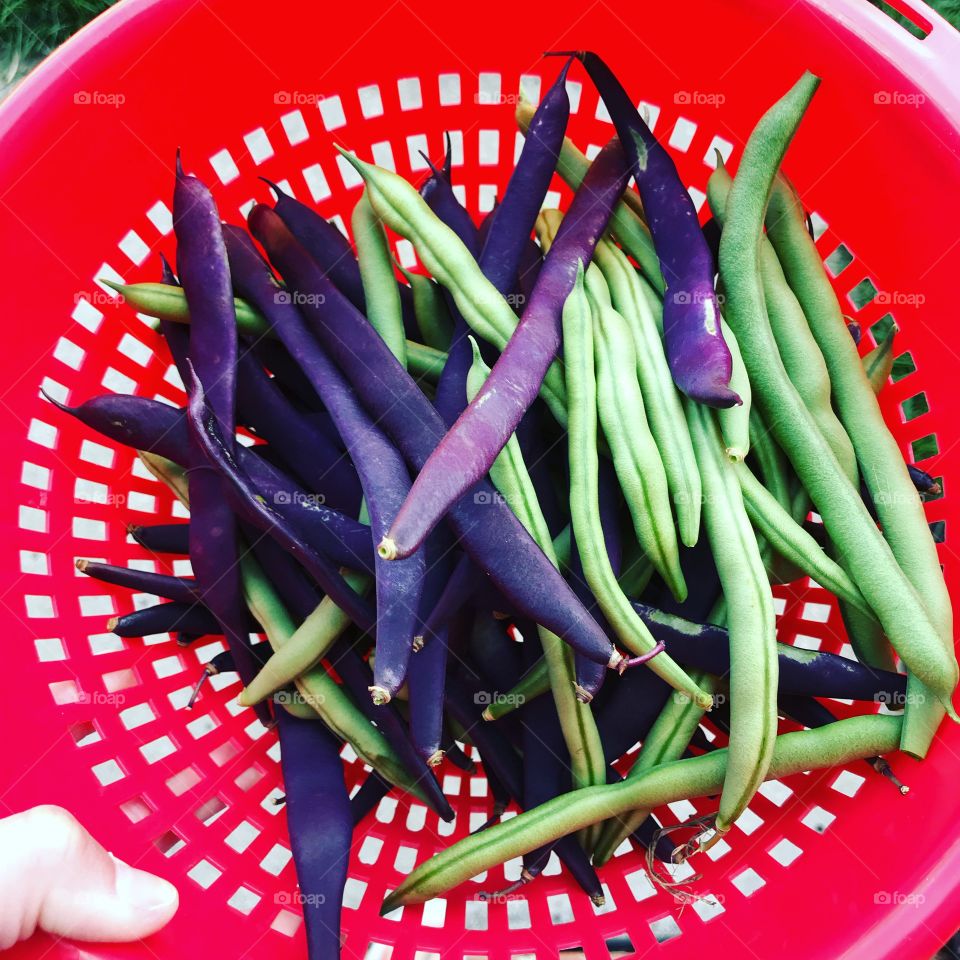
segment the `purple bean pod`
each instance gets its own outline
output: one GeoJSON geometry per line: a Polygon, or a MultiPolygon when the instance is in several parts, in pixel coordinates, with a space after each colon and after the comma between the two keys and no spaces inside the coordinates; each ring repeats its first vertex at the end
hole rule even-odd
{"type": "MultiPolygon", "coordinates": [[[[238,291],[261,311],[316,390],[344,440],[359,476],[370,517],[370,529],[373,545],[382,537],[392,516],[410,488],[409,473],[401,455],[364,410],[350,386],[307,329],[295,305],[288,300],[277,300],[275,280],[245,231],[226,226],[224,233],[231,268],[238,291]]],[[[376,557],[377,646],[372,693],[376,702],[388,702],[404,683],[418,619],[418,608],[426,567],[423,550],[395,565],[376,557]]]]}
{"type": "Polygon", "coordinates": [[[566,79],[573,57],[564,66],[536,109],[515,168],[511,175],[501,201],[493,212],[487,236],[478,261],[481,270],[502,295],[506,296],[514,291],[520,267],[530,243],[530,236],[553,176],[568,124],[570,104],[566,88],[566,79]]]}
{"type": "MultiPolygon", "coordinates": [[[[888,671],[877,670],[841,656],[822,651],[811,651],[778,642],[779,695],[793,695],[882,702],[902,705],[906,689],[906,676],[888,671]]],[[[729,653],[727,631],[717,625],[695,623],[665,614],[641,603],[634,602],[633,606],[656,640],[664,642],[668,654],[684,665],[723,677],[729,672],[729,653]]]]}
{"type": "MultiPolygon", "coordinates": [[[[252,449],[237,445],[234,452],[240,467],[249,478],[259,497],[271,505],[315,549],[340,565],[372,572],[375,558],[369,528],[350,517],[322,503],[252,449]]],[[[195,465],[196,455],[191,448],[185,413],[163,403],[140,397],[106,394],[72,408],[53,401],[58,407],[106,437],[136,449],[154,452],[190,469],[195,465]]]]}
{"type": "Polygon", "coordinates": [[[594,249],[625,186],[629,175],[625,155],[617,140],[612,140],[600,153],[587,172],[545,260],[536,287],[518,325],[483,386],[424,464],[380,551],[401,558],[416,548],[458,499],[484,477],[539,392],[544,375],[560,348],[562,307],[575,282],[579,265],[591,261],[594,249]]]}
{"type": "Polygon", "coordinates": [[[77,569],[94,579],[140,592],[187,604],[200,602],[199,593],[196,583],[193,579],[168,575],[126,567],[115,566],[99,562],[81,559],[76,562],[77,569]]]}
{"type": "MultiPolygon", "coordinates": [[[[237,332],[232,287],[220,229],[220,219],[213,197],[201,180],[184,174],[178,151],[173,202],[173,221],[177,244],[177,272],[190,310],[189,355],[194,359],[197,381],[208,395],[211,413],[231,452],[235,444],[235,385],[237,350],[237,332]]],[[[231,508],[223,496],[223,483],[215,470],[197,468],[188,475],[191,510],[190,539],[190,559],[204,602],[219,621],[244,683],[251,681],[256,668],[247,648],[243,626],[246,612],[237,561],[239,555],[236,524],[231,508]]],[[[262,722],[269,721],[269,709],[264,705],[256,711],[262,722]]]]}
{"type": "MultiPolygon", "coordinates": [[[[108,630],[122,637],[133,638],[182,631],[195,636],[223,635],[223,628],[210,610],[194,599],[190,602],[169,602],[154,605],[108,620],[108,630]]],[[[259,627],[246,611],[241,621],[243,636],[259,627]]]]}
{"type": "Polygon", "coordinates": [[[358,826],[368,814],[372,812],[378,807],[380,802],[390,791],[391,785],[375,771],[371,771],[357,791],[353,795],[350,800],[351,815],[354,827],[358,826]]]}
{"type": "Polygon", "coordinates": [[[189,523],[167,523],[148,525],[129,525],[128,530],[129,535],[142,547],[152,552],[161,553],[181,554],[186,555],[189,551],[189,523]]]}
{"type": "Polygon", "coordinates": [[[298,477],[312,494],[321,495],[328,505],[354,516],[360,508],[361,488],[355,467],[344,454],[311,419],[303,415],[283,394],[248,350],[244,350],[239,358],[237,396],[241,419],[280,454],[291,473],[298,477]]]}
{"type": "Polygon", "coordinates": [[[355,592],[344,580],[336,566],[307,543],[279,513],[265,501],[228,448],[206,403],[202,388],[194,376],[191,386],[188,420],[191,434],[195,439],[200,450],[221,477],[228,481],[227,490],[231,502],[244,519],[267,532],[302,564],[337,605],[363,629],[370,629],[375,622],[374,614],[367,600],[355,592]]]}
{"type": "Polygon", "coordinates": [[[350,800],[344,780],[339,741],[323,724],[291,716],[285,709],[277,709],[277,719],[281,751],[281,766],[286,798],[285,811],[302,903],[309,960],[327,960],[340,954],[340,914],[350,858],[353,823],[350,800]]]}
{"type": "MultiPolygon", "coordinates": [[[[420,469],[443,436],[445,426],[440,416],[371,326],[346,303],[269,208],[255,207],[249,218],[252,231],[284,275],[300,293],[323,294],[322,308],[309,297],[304,309],[307,321],[373,417],[390,434],[413,469],[420,469]]],[[[510,510],[485,479],[450,509],[450,520],[462,547],[491,579],[517,611],[537,621],[592,659],[616,666],[621,657],[510,510]]]]}
{"type": "MultiPolygon", "coordinates": [[[[697,212],[670,156],[647,127],[627,93],[607,65],[595,53],[578,50],[573,54],[581,61],[596,86],[628,154],[665,281],[663,321],[666,354],[675,383],[690,398],[713,407],[728,407],[741,403],[739,396],[729,388],[733,360],[721,332],[719,307],[714,290],[712,257],[699,223],[697,212]]],[[[570,55],[569,50],[555,55],[570,55]]]]}

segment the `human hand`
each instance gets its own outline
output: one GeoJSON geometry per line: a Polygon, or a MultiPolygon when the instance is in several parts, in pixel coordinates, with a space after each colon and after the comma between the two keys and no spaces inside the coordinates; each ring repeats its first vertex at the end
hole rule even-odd
{"type": "Polygon", "coordinates": [[[54,935],[89,941],[122,942],[143,938],[161,929],[171,918],[178,907],[178,891],[167,881],[126,864],[108,853],[67,810],[46,804],[0,819],[0,952],[40,929],[54,935]]]}

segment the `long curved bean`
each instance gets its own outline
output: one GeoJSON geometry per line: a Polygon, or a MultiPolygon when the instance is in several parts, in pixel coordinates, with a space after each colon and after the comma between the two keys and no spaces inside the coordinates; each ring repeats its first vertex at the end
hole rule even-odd
{"type": "MultiPolygon", "coordinates": [[[[791,185],[781,177],[773,183],[768,214],[768,234],[783,264],[784,272],[797,295],[831,375],[834,403],[849,435],[893,556],[925,607],[940,643],[940,659],[945,661],[943,677],[953,690],[958,673],[953,646],[953,608],[939,563],[936,544],[931,538],[921,500],[911,481],[897,443],[884,422],[873,388],[863,369],[856,347],[847,333],[841,310],[810,234],[800,237],[796,226],[804,217],[801,203],[791,185]],[[845,334],[843,342],[836,335],[838,330],[845,334]]],[[[943,715],[934,698],[943,699],[943,682],[939,691],[927,682],[916,668],[905,717],[903,749],[917,756],[924,756],[943,715]]],[[[905,650],[898,649],[908,667],[912,667],[905,650]]]]}
{"type": "MultiPolygon", "coordinates": [[[[589,704],[581,702],[576,694],[577,683],[573,652],[559,637],[542,627],[537,627],[560,726],[569,756],[573,781],[577,787],[605,782],[603,751],[589,704]]],[[[491,479],[552,564],[559,569],[548,526],[541,510],[517,438],[512,436],[491,467],[491,479]]],[[[467,396],[470,401],[479,392],[489,372],[472,337],[473,363],[467,379],[467,396]]]]}
{"type": "MultiPolygon", "coordinates": [[[[471,328],[486,340],[503,351],[518,326],[517,316],[503,297],[483,274],[469,250],[453,230],[432,213],[424,200],[410,184],[392,172],[365,162],[345,151],[342,155],[354,166],[366,182],[369,198],[376,211],[390,227],[414,244],[424,266],[452,295],[457,307],[471,328]]],[[[559,420],[564,416],[563,374],[559,364],[553,362],[543,377],[543,397],[559,420]]]]}
{"type": "MultiPolygon", "coordinates": [[[[394,440],[413,469],[419,469],[443,436],[444,424],[442,418],[371,327],[338,294],[271,210],[256,206],[249,216],[250,226],[280,270],[301,292],[325,297],[324,309],[318,310],[308,301],[303,310],[312,330],[350,382],[363,404],[394,440]]],[[[463,548],[518,611],[544,625],[588,657],[617,666],[622,659],[558,573],[485,480],[475,486],[473,495],[453,504],[448,519],[463,548]]]]}
{"type": "Polygon", "coordinates": [[[767,772],[777,731],[776,697],[777,685],[776,627],[773,600],[754,533],[747,516],[734,464],[724,455],[722,437],[709,410],[687,399],[685,407],[705,490],[709,493],[704,504],[704,522],[727,603],[730,652],[731,724],[731,755],[724,782],[716,824],[718,834],[727,831],[748,804],[767,772]]]}
{"type": "MultiPolygon", "coordinates": [[[[433,350],[445,352],[449,349],[453,333],[453,322],[439,285],[429,277],[406,270],[401,267],[401,271],[407,280],[412,292],[415,315],[420,333],[425,345],[433,350]]],[[[411,359],[408,355],[406,360],[407,366],[411,367],[411,359]]]]}
{"type": "MultiPolygon", "coordinates": [[[[769,188],[784,152],[819,81],[809,73],[762,118],[747,145],[727,203],[726,222],[720,245],[720,270],[727,296],[727,318],[739,339],[762,412],[809,493],[848,570],[908,667],[925,683],[947,708],[957,680],[957,662],[938,639],[938,632],[920,598],[896,562],[888,546],[787,375],[767,321],[757,262],[760,235],[769,188]]],[[[854,349],[847,330],[841,327],[846,344],[854,349]]]]}
{"type": "MultiPolygon", "coordinates": [[[[601,609],[620,640],[637,656],[654,651],[656,644],[620,589],[608,559],[599,512],[596,387],[594,368],[593,323],[591,310],[584,288],[583,269],[581,263],[575,284],[564,306],[562,315],[567,377],[570,484],[570,503],[573,531],[579,546],[585,575],[601,609]]],[[[711,701],[710,695],[701,689],[669,657],[659,654],[648,661],[648,666],[671,685],[707,706],[711,701]]]]}
{"type": "Polygon", "coordinates": [[[406,366],[404,325],[399,290],[394,272],[392,260],[382,222],[375,212],[365,192],[354,208],[351,223],[357,250],[357,256],[363,287],[367,317],[372,326],[378,331],[399,361],[406,366]]]}
{"type": "Polygon", "coordinates": [[[624,318],[611,305],[592,301],[598,416],[612,454],[614,466],[628,507],[637,541],[680,603],[686,598],[687,588],[679,562],[679,551],[670,503],[668,482],[658,448],[649,427],[643,398],[636,375],[636,356],[631,332],[624,318]]]}
{"type": "Polygon", "coordinates": [[[702,491],[696,461],[679,398],[662,346],[661,336],[651,304],[643,290],[644,283],[619,248],[605,239],[598,242],[595,260],[607,283],[613,305],[629,324],[634,341],[637,364],[636,371],[651,429],[658,447],[673,501],[681,542],[691,548],[696,542],[699,534],[702,491]]]}
{"type": "Polygon", "coordinates": [[[741,398],[741,403],[720,409],[718,420],[728,456],[733,460],[738,462],[743,460],[749,452],[750,437],[749,426],[752,403],[752,393],[748,376],[737,339],[721,315],[720,324],[723,338],[731,354],[731,372],[729,387],[741,398]]]}
{"type": "MultiPolygon", "coordinates": [[[[723,782],[729,758],[727,749],[656,766],[640,776],[610,785],[587,788],[563,796],[460,841],[418,866],[386,899],[380,911],[385,914],[401,905],[423,902],[508,859],[607,818],[633,810],[716,793],[723,782]]],[[[809,770],[830,767],[855,759],[882,754],[895,749],[900,737],[900,717],[872,715],[845,719],[819,729],[787,733],[778,738],[767,774],[770,778],[781,778],[809,770]]]]}

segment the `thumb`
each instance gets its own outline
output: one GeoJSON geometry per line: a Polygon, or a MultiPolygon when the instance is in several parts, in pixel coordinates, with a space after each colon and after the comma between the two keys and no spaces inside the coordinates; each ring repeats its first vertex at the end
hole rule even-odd
{"type": "Polygon", "coordinates": [[[120,942],[143,938],[159,930],[170,920],[179,905],[177,889],[167,881],[130,866],[107,852],[67,810],[53,806],[40,806],[0,821],[0,848],[5,852],[0,867],[0,951],[32,935],[36,929],[78,940],[120,942]]]}

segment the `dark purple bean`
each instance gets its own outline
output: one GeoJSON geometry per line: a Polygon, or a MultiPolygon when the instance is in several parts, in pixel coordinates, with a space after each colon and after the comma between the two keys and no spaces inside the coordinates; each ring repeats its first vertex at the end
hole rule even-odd
{"type": "Polygon", "coordinates": [[[628,751],[632,746],[646,737],[672,692],[672,688],[649,670],[633,669],[610,681],[611,692],[600,708],[595,711],[597,727],[603,747],[606,763],[612,763],[628,751]]]}
{"type": "MultiPolygon", "coordinates": [[[[154,605],[108,620],[107,629],[124,638],[135,638],[163,633],[182,631],[196,636],[223,635],[223,630],[218,621],[206,607],[195,601],[191,603],[170,602],[154,605]]],[[[259,625],[245,611],[241,624],[241,635],[246,638],[247,633],[259,629],[259,625]]]]}
{"type": "Polygon", "coordinates": [[[196,582],[191,579],[107,564],[81,559],[76,562],[77,569],[94,579],[183,603],[191,604],[201,602],[196,582]]]}
{"type": "Polygon", "coordinates": [[[484,274],[502,295],[507,296],[514,291],[519,271],[535,222],[552,179],[568,123],[570,107],[566,86],[566,79],[572,58],[562,68],[557,78],[543,97],[533,116],[515,168],[509,180],[501,202],[494,211],[487,238],[481,250],[479,265],[484,274]]]}
{"type": "MultiPolygon", "coordinates": [[[[413,469],[420,469],[443,435],[443,420],[370,325],[341,298],[270,209],[256,206],[249,217],[252,230],[286,277],[300,292],[325,295],[322,308],[309,302],[304,309],[312,328],[374,418],[392,436],[413,469]]],[[[536,620],[590,658],[615,665],[622,659],[507,506],[499,500],[488,481],[482,481],[450,510],[450,520],[463,548],[485,572],[519,612],[536,620]]]]}
{"type": "Polygon", "coordinates": [[[603,149],[588,170],[546,258],[535,289],[515,331],[482,387],[424,464],[381,549],[401,558],[417,547],[453,504],[486,474],[515,429],[523,415],[537,397],[546,371],[558,352],[561,336],[561,311],[582,263],[588,263],[627,182],[628,172],[624,151],[615,139],[603,149]]]}
{"type": "Polygon", "coordinates": [[[312,419],[317,427],[323,430],[329,440],[341,449],[345,449],[322,406],[319,398],[300,369],[280,342],[271,338],[258,340],[253,346],[253,351],[262,364],[273,376],[278,385],[290,401],[296,403],[304,414],[312,419]]]}
{"type": "Polygon", "coordinates": [[[391,785],[375,771],[371,771],[359,789],[353,795],[350,800],[351,812],[354,827],[360,824],[365,817],[377,808],[380,802],[390,791],[391,785]]]}
{"type": "Polygon", "coordinates": [[[139,544],[146,549],[156,553],[189,554],[189,523],[169,523],[167,524],[141,525],[129,525],[128,530],[129,535],[139,544]]]}
{"type": "MultiPolygon", "coordinates": [[[[275,280],[246,233],[236,228],[225,227],[224,235],[236,289],[262,312],[319,395],[345,442],[358,472],[370,517],[371,544],[378,542],[411,486],[407,466],[396,448],[370,418],[349,385],[306,328],[295,304],[275,298],[275,280]]],[[[418,620],[418,609],[426,565],[423,550],[396,565],[376,557],[377,650],[373,696],[375,700],[390,700],[404,683],[418,620]]],[[[436,701],[439,714],[442,700],[436,701]]]]}
{"type": "MultiPolygon", "coordinates": [[[[237,331],[232,288],[216,205],[207,187],[196,178],[184,174],[178,153],[173,202],[173,221],[177,244],[177,272],[190,310],[189,353],[194,362],[197,382],[209,397],[210,412],[230,452],[235,446],[235,383],[237,352],[237,331]]],[[[243,626],[247,612],[240,580],[236,523],[231,508],[223,495],[223,481],[216,471],[209,469],[191,469],[188,478],[191,509],[190,538],[190,560],[203,601],[220,623],[244,683],[252,680],[256,667],[248,651],[243,626]]],[[[264,704],[256,710],[261,722],[269,722],[269,707],[264,704]]]]}
{"type": "Polygon", "coordinates": [[[353,824],[350,801],[344,780],[339,741],[322,724],[296,718],[280,708],[277,715],[281,752],[281,766],[286,798],[286,817],[301,896],[309,960],[328,960],[341,954],[340,913],[349,864],[353,824]]]}
{"type": "Polygon", "coordinates": [[[528,238],[528,242],[525,246],[518,272],[518,286],[515,295],[519,305],[525,304],[531,297],[540,273],[543,263],[540,247],[532,238],[528,238]]]}
{"type": "Polygon", "coordinates": [[[291,403],[273,382],[250,352],[245,350],[239,358],[237,391],[239,414],[243,422],[279,453],[290,472],[302,481],[310,493],[323,496],[324,502],[337,509],[352,515],[357,514],[362,494],[356,469],[342,450],[330,442],[325,433],[291,403]]]}
{"type": "MultiPolygon", "coordinates": [[[[298,530],[313,547],[340,565],[372,572],[375,556],[368,527],[322,503],[254,451],[239,445],[234,449],[240,466],[256,488],[257,494],[298,530]]],[[[90,400],[73,409],[57,403],[58,407],[109,438],[137,449],[151,451],[188,467],[194,462],[184,413],[163,403],[141,397],[107,394],[90,400]]]]}
{"type": "Polygon", "coordinates": [[[578,51],[574,55],[581,60],[601,96],[630,159],[631,172],[635,178],[666,285],[663,316],[665,350],[675,383],[690,398],[714,407],[730,407],[742,401],[729,387],[733,359],[721,332],[719,307],[714,291],[713,262],[693,202],[671,158],[640,117],[635,105],[607,65],[594,52],[578,51]]]}
{"type": "MultiPolygon", "coordinates": [[[[813,651],[778,643],[779,678],[778,689],[780,697],[789,694],[894,703],[903,698],[906,688],[906,676],[883,670],[876,670],[849,659],[823,651],[813,651]]],[[[668,654],[682,664],[722,677],[729,672],[729,652],[727,631],[719,626],[693,623],[658,611],[644,604],[634,602],[633,606],[656,640],[664,643],[668,654]]]]}
{"type": "Polygon", "coordinates": [[[642,594],[642,600],[647,606],[697,622],[705,621],[721,593],[719,578],[708,538],[702,535],[692,549],[680,545],[680,564],[685,582],[691,587],[686,601],[678,602],[669,588],[657,574],[653,577],[649,586],[642,594]]]}
{"type": "Polygon", "coordinates": [[[417,647],[421,646],[427,636],[443,628],[457,612],[469,604],[476,592],[477,582],[482,576],[470,558],[462,553],[457,559],[436,602],[424,621],[420,633],[417,638],[417,647]]]}
{"type": "Polygon", "coordinates": [[[191,386],[188,422],[202,452],[221,477],[228,481],[227,492],[232,504],[246,521],[265,530],[304,566],[336,604],[362,628],[369,629],[376,620],[368,602],[353,590],[336,567],[309,544],[274,507],[265,502],[248,476],[228,449],[206,404],[204,392],[195,379],[191,386]]]}

